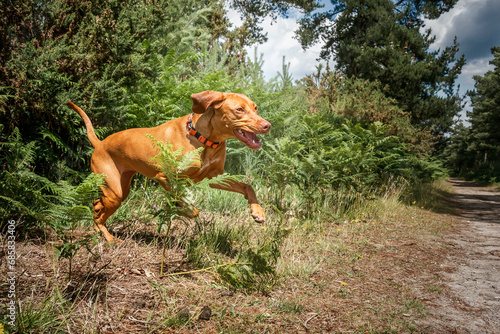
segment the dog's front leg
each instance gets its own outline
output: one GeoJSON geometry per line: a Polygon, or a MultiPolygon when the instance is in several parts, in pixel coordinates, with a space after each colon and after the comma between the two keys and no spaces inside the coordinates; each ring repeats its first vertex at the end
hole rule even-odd
{"type": "Polygon", "coordinates": [[[248,202],[251,210],[251,214],[256,223],[261,223],[265,222],[265,216],[264,212],[262,208],[258,203],[254,189],[250,185],[240,182],[234,181],[230,181],[225,184],[212,184],[209,186],[215,189],[219,189],[239,193],[244,195],[248,202]]]}

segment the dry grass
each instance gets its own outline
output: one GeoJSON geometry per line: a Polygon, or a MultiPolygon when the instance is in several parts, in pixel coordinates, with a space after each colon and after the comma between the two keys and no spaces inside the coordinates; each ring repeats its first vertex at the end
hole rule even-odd
{"type": "MultiPolygon", "coordinates": [[[[374,333],[433,332],[425,323],[426,306],[434,297],[445,292],[439,275],[443,270],[442,264],[449,251],[441,236],[453,226],[455,218],[450,215],[434,212],[438,206],[430,207],[415,200],[404,206],[397,199],[402,194],[395,190],[376,200],[365,203],[350,213],[350,219],[323,218],[312,221],[288,215],[284,224],[293,231],[281,245],[281,257],[276,265],[279,281],[264,292],[254,291],[233,291],[210,272],[159,277],[162,243],[154,226],[141,223],[124,224],[113,232],[125,240],[121,243],[112,245],[101,243],[95,246],[92,254],[81,250],[73,261],[73,281],[67,282],[68,260],[55,260],[52,237],[17,241],[17,259],[19,311],[26,323],[38,323],[28,333],[58,332],[79,333],[260,333],[333,332],[374,333]],[[210,321],[198,319],[204,305],[211,309],[210,321]]],[[[255,225],[242,214],[204,214],[199,221],[250,229],[252,238],[258,239],[281,218],[269,209],[269,219],[265,226],[255,225]]],[[[167,272],[181,272],[193,269],[185,260],[185,250],[182,244],[174,243],[175,247],[167,251],[167,272]]],[[[0,295],[2,308],[8,299],[4,285],[0,295]]],[[[2,282],[6,281],[5,261],[3,261],[0,276],[2,282]]],[[[448,190],[444,188],[436,192],[441,196],[448,190]]]]}

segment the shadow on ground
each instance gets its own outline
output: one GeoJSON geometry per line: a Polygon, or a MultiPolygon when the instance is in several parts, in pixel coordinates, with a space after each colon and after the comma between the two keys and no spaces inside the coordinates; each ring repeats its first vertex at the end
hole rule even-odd
{"type": "Polygon", "coordinates": [[[473,182],[456,179],[451,179],[450,182],[454,187],[455,191],[451,200],[458,209],[457,215],[469,221],[500,224],[500,193],[494,191],[494,189],[484,188],[473,182]]]}

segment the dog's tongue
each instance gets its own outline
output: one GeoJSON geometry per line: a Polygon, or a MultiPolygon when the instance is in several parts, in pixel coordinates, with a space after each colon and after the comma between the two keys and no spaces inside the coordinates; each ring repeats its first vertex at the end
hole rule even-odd
{"type": "Polygon", "coordinates": [[[261,147],[262,146],[262,142],[258,139],[257,135],[251,132],[246,131],[242,129],[235,129],[234,132],[236,137],[248,147],[252,149],[257,149],[261,147]]]}

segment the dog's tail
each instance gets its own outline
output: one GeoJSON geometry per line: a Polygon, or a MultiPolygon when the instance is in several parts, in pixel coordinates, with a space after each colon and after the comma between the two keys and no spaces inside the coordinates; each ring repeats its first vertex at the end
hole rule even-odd
{"type": "Polygon", "coordinates": [[[94,148],[101,142],[95,134],[94,128],[89,118],[83,110],[70,101],[68,101],[67,104],[70,108],[77,112],[83,119],[86,127],[87,133],[87,135],[91,143],[94,148]]]}

